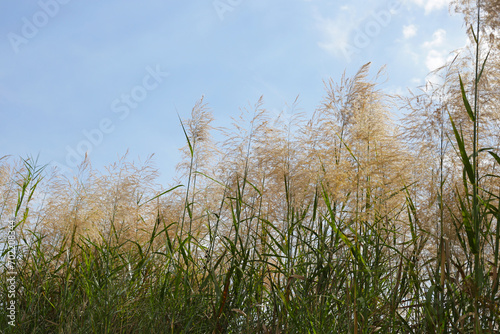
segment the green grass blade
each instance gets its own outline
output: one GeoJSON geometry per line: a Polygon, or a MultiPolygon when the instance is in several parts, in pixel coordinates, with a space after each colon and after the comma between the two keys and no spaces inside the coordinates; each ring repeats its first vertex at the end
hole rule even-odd
{"type": "Polygon", "coordinates": [[[462,98],[468,114],[470,119],[473,121],[471,122],[475,122],[475,116],[473,111],[471,107],[467,98],[463,82],[461,76],[459,75],[460,86],[462,98]]]}

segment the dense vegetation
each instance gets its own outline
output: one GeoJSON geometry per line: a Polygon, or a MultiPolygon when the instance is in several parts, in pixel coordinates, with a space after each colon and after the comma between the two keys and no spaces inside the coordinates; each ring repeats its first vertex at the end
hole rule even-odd
{"type": "MultiPolygon", "coordinates": [[[[272,119],[259,100],[253,110],[244,110],[232,129],[213,129],[211,111],[202,99],[194,106],[191,119],[181,122],[187,141],[179,171],[182,179],[167,190],[158,190],[156,183],[157,172],[149,160],[139,167],[123,160],[99,174],[86,159],[73,180],[39,166],[35,159],[27,158],[18,163],[7,157],[0,159],[0,180],[2,240],[6,240],[9,226],[5,224],[13,213],[16,224],[16,327],[10,326],[6,307],[9,296],[8,270],[3,260],[0,272],[0,327],[2,333],[430,333],[491,333],[500,331],[499,255],[500,217],[499,147],[500,143],[499,83],[500,53],[495,37],[498,17],[495,1],[485,3],[481,13],[465,1],[456,4],[470,26],[471,49],[462,50],[453,61],[439,71],[444,84],[426,87],[408,97],[389,96],[378,88],[379,73],[371,80],[367,63],[351,78],[325,81],[326,96],[310,119],[299,113],[284,114],[272,119]],[[394,109],[406,114],[399,127],[390,120],[394,109]],[[210,135],[218,130],[219,143],[210,135]]],[[[5,242],[3,259],[9,250],[5,242]]]]}

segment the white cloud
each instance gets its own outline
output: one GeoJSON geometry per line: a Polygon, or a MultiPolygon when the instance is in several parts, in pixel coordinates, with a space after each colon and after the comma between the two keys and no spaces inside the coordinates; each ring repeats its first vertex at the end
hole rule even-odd
{"type": "Polygon", "coordinates": [[[442,46],[443,42],[444,43],[446,36],[446,31],[443,29],[438,29],[433,33],[432,40],[426,42],[422,45],[426,48],[430,48],[442,46]]]}
{"type": "Polygon", "coordinates": [[[334,18],[324,18],[319,14],[316,19],[318,29],[323,36],[322,41],[318,43],[318,46],[328,52],[333,54],[338,57],[348,57],[349,52],[351,52],[352,46],[351,36],[352,32],[356,30],[359,24],[359,20],[356,20],[353,16],[353,14],[348,11],[343,11],[343,13],[334,18]]]}
{"type": "Polygon", "coordinates": [[[374,39],[386,25],[380,22],[381,18],[380,10],[376,10],[374,2],[361,5],[342,5],[332,18],[323,16],[323,12],[317,11],[315,17],[317,27],[322,35],[322,39],[318,44],[319,47],[333,54],[338,57],[341,57],[349,61],[355,56],[359,54],[361,50],[371,44],[374,39]],[[375,34],[371,31],[367,32],[371,28],[376,29],[375,34]]]}
{"type": "Polygon", "coordinates": [[[433,49],[428,52],[425,63],[429,71],[432,71],[444,65],[446,61],[446,59],[443,53],[443,52],[438,51],[433,49]]]}
{"type": "Polygon", "coordinates": [[[393,86],[389,88],[385,91],[390,95],[404,95],[406,91],[406,89],[400,86],[393,86]]]}
{"type": "Polygon", "coordinates": [[[422,81],[421,78],[420,78],[415,77],[411,79],[410,82],[415,85],[420,85],[422,81]]]}
{"type": "Polygon", "coordinates": [[[412,37],[416,35],[417,31],[417,27],[415,25],[411,24],[407,26],[403,26],[403,34],[405,39],[407,39],[412,37]]]}
{"type": "Polygon", "coordinates": [[[427,69],[430,73],[427,75],[426,80],[427,83],[439,84],[443,82],[443,78],[441,77],[439,73],[433,72],[435,71],[453,60],[454,54],[449,54],[450,48],[450,42],[447,36],[447,32],[443,29],[437,29],[433,34],[431,39],[427,41],[422,44],[422,52],[425,52],[425,64],[427,69]]]}
{"type": "Polygon", "coordinates": [[[448,8],[449,4],[450,4],[451,0],[411,0],[412,2],[421,7],[425,9],[425,14],[429,14],[431,12],[435,10],[439,10],[448,8]]]}

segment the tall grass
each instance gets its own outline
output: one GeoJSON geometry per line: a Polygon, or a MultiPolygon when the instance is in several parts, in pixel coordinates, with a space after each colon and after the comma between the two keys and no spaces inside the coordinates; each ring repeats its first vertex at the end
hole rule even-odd
{"type": "MultiPolygon", "coordinates": [[[[374,214],[367,220],[345,219],[347,204],[333,201],[326,187],[319,187],[309,206],[301,209],[288,206],[282,227],[259,215],[259,205],[247,202],[242,196],[244,186],[251,187],[243,178],[234,194],[227,193],[221,206],[230,210],[233,235],[213,235],[208,239],[197,238],[193,235],[172,235],[168,233],[173,227],[158,215],[149,238],[140,242],[131,239],[124,241],[114,222],[110,221],[111,233],[94,240],[74,232],[64,236],[55,248],[43,241],[45,236],[28,230],[18,241],[23,247],[17,259],[17,302],[16,327],[9,327],[5,312],[0,319],[4,332],[41,333],[57,332],[106,333],[167,332],[171,333],[256,332],[322,333],[401,332],[467,331],[475,325],[471,313],[476,299],[480,299],[480,329],[498,329],[498,279],[496,275],[483,284],[483,294],[477,297],[471,276],[453,277],[450,271],[445,272],[445,305],[438,307],[434,295],[441,286],[428,271],[433,269],[432,260],[423,264],[422,255],[429,238],[425,231],[420,230],[417,210],[407,191],[406,208],[410,234],[404,234],[397,228],[400,213],[390,217],[374,214]],[[261,228],[252,230],[247,221],[261,228]],[[438,317],[440,309],[444,314],[438,317]]],[[[471,270],[446,257],[447,270],[454,265],[459,272],[471,270]]],[[[215,226],[222,215],[208,214],[211,227],[215,226]]],[[[2,284],[2,300],[7,300],[4,278],[2,284]]],[[[497,237],[494,262],[498,264],[498,241],[497,237]]]]}

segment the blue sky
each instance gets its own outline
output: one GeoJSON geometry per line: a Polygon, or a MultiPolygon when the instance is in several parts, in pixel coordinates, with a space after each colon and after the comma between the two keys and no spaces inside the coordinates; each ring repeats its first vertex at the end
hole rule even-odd
{"type": "Polygon", "coordinates": [[[179,1],[168,0],[118,1],[47,0],[33,1],[20,0],[0,2],[0,134],[0,154],[21,157],[40,155],[40,161],[71,171],[87,150],[94,167],[99,168],[114,162],[129,149],[129,160],[140,161],[155,153],[154,161],[161,173],[160,183],[167,185],[175,173],[175,167],[180,158],[179,150],[185,143],[178,117],[187,118],[196,101],[203,95],[213,112],[216,126],[228,126],[231,116],[238,116],[240,108],[255,104],[260,96],[264,96],[264,107],[274,113],[281,111],[299,95],[299,109],[311,115],[324,96],[323,81],[332,78],[338,81],[344,71],[351,76],[366,62],[371,61],[373,74],[383,65],[387,65],[387,81],[382,87],[389,93],[404,92],[425,83],[429,71],[444,63],[452,51],[465,45],[466,38],[461,15],[449,15],[448,0],[375,0],[371,1],[281,0],[201,0],[179,1]]]}

